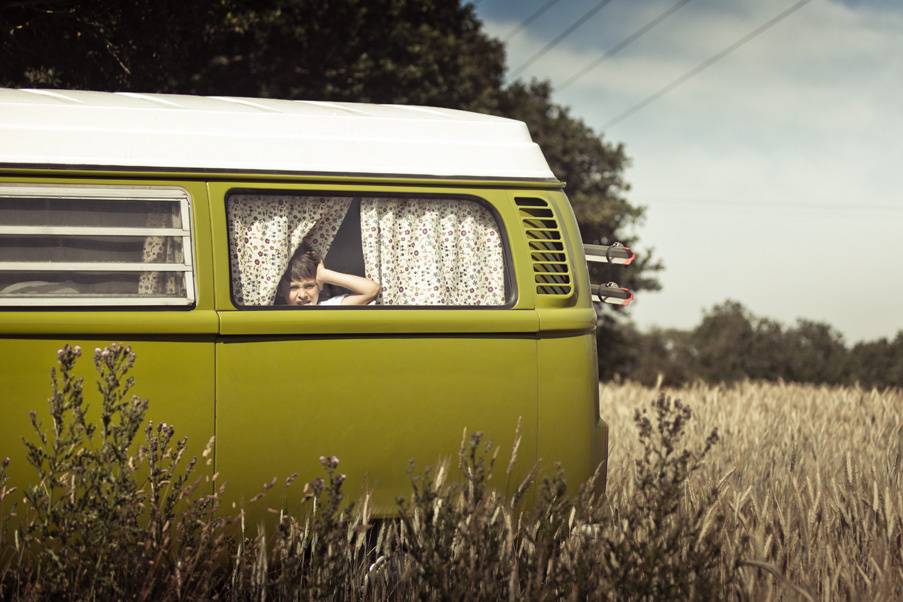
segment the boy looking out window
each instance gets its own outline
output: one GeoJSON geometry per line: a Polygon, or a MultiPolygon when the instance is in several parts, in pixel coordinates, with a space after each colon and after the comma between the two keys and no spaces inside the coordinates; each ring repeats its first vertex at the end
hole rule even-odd
{"type": "Polygon", "coordinates": [[[367,305],[376,298],[380,291],[380,284],[368,278],[339,272],[326,268],[320,256],[306,243],[302,243],[292,256],[289,265],[278,286],[275,301],[275,305],[291,305],[295,306],[316,305],[367,305]],[[319,296],[325,283],[347,289],[351,293],[335,296],[320,302],[319,296]]]}

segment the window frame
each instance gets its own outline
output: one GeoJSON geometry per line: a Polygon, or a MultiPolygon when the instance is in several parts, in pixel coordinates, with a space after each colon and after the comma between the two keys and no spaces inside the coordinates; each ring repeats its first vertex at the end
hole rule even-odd
{"type": "Polygon", "coordinates": [[[227,248],[226,253],[229,278],[229,299],[233,307],[240,312],[255,311],[353,311],[360,310],[377,311],[400,310],[469,310],[480,311],[509,310],[515,307],[519,298],[519,292],[510,242],[504,222],[495,206],[486,199],[471,193],[430,193],[406,191],[389,191],[292,188],[261,188],[242,186],[227,189],[223,195],[223,210],[227,248]],[[280,305],[260,306],[239,304],[235,297],[235,288],[231,277],[233,265],[230,251],[232,243],[228,211],[230,200],[234,195],[281,196],[347,197],[362,199],[372,199],[453,200],[475,202],[488,211],[495,223],[502,247],[505,292],[503,305],[360,305],[298,306],[280,305]]]}
{"type": "Polygon", "coordinates": [[[144,237],[157,236],[171,238],[181,238],[183,263],[83,262],[0,262],[0,272],[29,272],[62,271],[85,273],[138,272],[181,272],[184,277],[185,295],[180,297],[154,296],[81,295],[77,296],[0,297],[0,308],[34,308],[51,309],[55,307],[75,308],[100,306],[105,308],[124,307],[137,308],[142,307],[184,309],[194,307],[197,302],[197,283],[191,194],[184,188],[177,186],[147,186],[122,184],[100,185],[40,184],[0,182],[0,198],[21,198],[106,201],[113,202],[142,201],[158,201],[178,203],[181,227],[170,227],[36,226],[12,226],[0,225],[0,235],[25,236],[91,236],[144,237]]]}

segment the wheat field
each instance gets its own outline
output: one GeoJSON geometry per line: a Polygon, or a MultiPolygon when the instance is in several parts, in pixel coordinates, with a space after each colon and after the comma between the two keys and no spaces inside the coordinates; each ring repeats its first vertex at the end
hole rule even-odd
{"type": "MultiPolygon", "coordinates": [[[[713,483],[718,487],[718,507],[726,518],[720,535],[724,553],[732,559],[746,561],[739,569],[741,591],[754,600],[815,600],[903,600],[903,390],[879,391],[856,388],[747,382],[732,386],[696,385],[662,392],[679,398],[694,411],[688,426],[687,443],[699,446],[711,429],[717,428],[720,438],[688,486],[686,501],[692,506],[713,483]]],[[[605,384],[600,387],[601,409],[611,428],[608,492],[610,504],[619,506],[631,498],[633,460],[640,454],[633,418],[635,411],[644,407],[661,391],[633,384],[605,384]]]]}

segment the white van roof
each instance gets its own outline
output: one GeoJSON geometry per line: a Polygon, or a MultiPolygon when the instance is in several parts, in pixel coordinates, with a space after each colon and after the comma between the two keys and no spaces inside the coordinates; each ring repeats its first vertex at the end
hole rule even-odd
{"type": "Polygon", "coordinates": [[[108,166],[118,168],[182,169],[397,175],[554,180],[554,176],[524,122],[458,110],[417,106],[281,100],[249,98],[0,88],[0,164],[50,166],[108,166]]]}

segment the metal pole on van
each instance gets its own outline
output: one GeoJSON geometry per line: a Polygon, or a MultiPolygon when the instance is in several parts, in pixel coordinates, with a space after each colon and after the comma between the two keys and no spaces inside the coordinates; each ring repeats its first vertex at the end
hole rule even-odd
{"type": "MultiPolygon", "coordinates": [[[[633,263],[636,257],[633,251],[618,241],[610,245],[602,245],[584,244],[584,251],[587,262],[613,264],[627,266],[633,263]]],[[[592,299],[595,304],[603,303],[626,306],[634,300],[634,294],[629,288],[620,287],[616,282],[610,282],[603,284],[591,284],[592,299]]],[[[597,312],[601,309],[597,306],[597,312]]]]}
{"type": "Polygon", "coordinates": [[[635,253],[629,248],[618,242],[616,242],[611,245],[600,245],[584,244],[584,251],[588,262],[617,264],[626,266],[632,264],[636,257],[635,253]]]}
{"type": "Polygon", "coordinates": [[[616,305],[629,305],[634,299],[634,294],[630,289],[621,287],[616,283],[611,282],[601,285],[591,284],[591,290],[594,302],[605,303],[616,305]]]}

